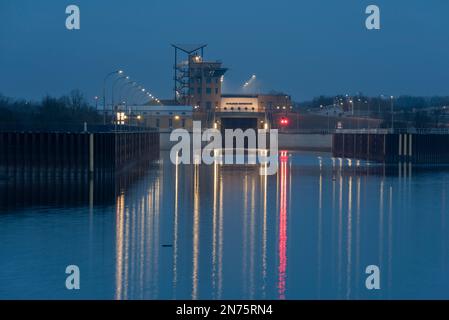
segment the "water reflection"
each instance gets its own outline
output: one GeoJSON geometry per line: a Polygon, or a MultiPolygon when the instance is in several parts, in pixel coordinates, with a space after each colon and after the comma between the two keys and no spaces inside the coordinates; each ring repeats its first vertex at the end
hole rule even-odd
{"type": "Polygon", "coordinates": [[[117,196],[116,212],[115,245],[116,250],[115,255],[115,299],[125,299],[134,298],[141,299],[145,297],[149,294],[157,298],[158,286],[157,282],[159,270],[159,249],[161,245],[159,236],[160,228],[159,218],[161,206],[160,201],[163,196],[162,191],[162,186],[161,175],[159,174],[150,179],[140,183],[139,186],[143,192],[136,193],[132,193],[124,191],[117,196]]]}
{"type": "Polygon", "coordinates": [[[0,259],[0,298],[20,298],[24,295],[19,289],[27,283],[35,283],[37,288],[26,297],[47,297],[71,298],[52,275],[69,261],[88,269],[83,288],[77,298],[140,299],[314,299],[449,298],[448,253],[446,189],[449,183],[449,173],[443,168],[422,169],[403,165],[392,167],[313,154],[281,152],[278,174],[271,176],[259,175],[259,166],[193,165],[173,165],[165,153],[151,170],[142,171],[135,180],[127,179],[107,184],[92,180],[59,180],[57,189],[52,185],[54,178],[17,179],[0,184],[3,192],[0,220],[0,248],[10,259],[0,259]],[[365,287],[365,267],[373,263],[381,268],[381,291],[368,291],[365,287]],[[32,263],[41,276],[37,279],[14,265],[27,266],[32,263]],[[32,190],[33,195],[11,196],[14,190],[32,190]]]}
{"type": "Polygon", "coordinates": [[[200,211],[199,204],[200,200],[199,183],[199,165],[194,165],[194,175],[193,182],[194,186],[193,213],[193,233],[192,231],[193,239],[193,255],[192,288],[192,299],[198,299],[198,283],[199,245],[199,215],[200,211]]]}
{"type": "Polygon", "coordinates": [[[126,172],[120,172],[119,174],[105,173],[98,174],[93,177],[83,172],[72,169],[43,169],[29,168],[22,171],[16,171],[12,174],[8,174],[6,179],[2,176],[0,182],[0,210],[10,212],[30,207],[30,208],[42,206],[63,207],[70,208],[88,206],[91,208],[101,205],[107,205],[115,203],[117,194],[128,189],[138,180],[146,176],[153,166],[152,162],[142,162],[126,172]]]}
{"type": "Polygon", "coordinates": [[[280,158],[280,173],[279,177],[280,181],[280,197],[279,224],[279,233],[278,248],[279,252],[278,279],[278,289],[279,299],[285,299],[286,289],[286,281],[287,259],[287,198],[288,160],[288,153],[282,150],[280,158]]]}

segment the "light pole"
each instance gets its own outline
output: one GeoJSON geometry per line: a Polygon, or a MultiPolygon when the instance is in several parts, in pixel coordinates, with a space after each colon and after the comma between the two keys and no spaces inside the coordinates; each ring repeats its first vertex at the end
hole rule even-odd
{"type": "Polygon", "coordinates": [[[394,130],[394,96],[389,97],[391,98],[391,124],[392,134],[394,130]]]}
{"type": "Polygon", "coordinates": [[[368,112],[368,118],[367,116],[368,124],[368,131],[370,128],[371,114],[371,110],[370,101],[369,103],[367,99],[365,102],[366,106],[367,104],[368,112]]]}
{"type": "Polygon", "coordinates": [[[142,94],[142,96],[145,100],[148,98],[153,99],[157,101],[158,101],[155,97],[150,94],[146,89],[141,86],[139,86],[138,85],[137,90],[132,96],[132,100],[137,102],[139,101],[138,94],[142,94]]]}
{"type": "Polygon", "coordinates": [[[140,90],[144,89],[140,86],[134,87],[137,89],[131,96],[131,102],[134,103],[135,103],[137,94],[141,93],[142,91],[140,90]]]}
{"type": "MultiPolygon", "coordinates": [[[[133,81],[134,82],[130,82],[130,86],[127,89],[125,95],[126,96],[125,100],[127,105],[129,105],[130,101],[130,90],[132,89],[136,89],[138,86],[137,82],[133,81]]],[[[131,102],[132,104],[132,101],[131,102]]]]}
{"type": "Polygon", "coordinates": [[[153,94],[150,94],[148,91],[145,93],[144,100],[145,98],[144,103],[149,103],[155,98],[151,95],[153,94]]]}
{"type": "Polygon", "coordinates": [[[152,98],[151,94],[147,92],[146,94],[148,99],[148,104],[150,102],[152,98]]]}
{"type": "Polygon", "coordinates": [[[109,77],[116,74],[123,74],[123,71],[121,70],[117,70],[112,72],[111,72],[106,75],[103,82],[103,118],[104,126],[106,123],[106,83],[109,77]]]}
{"type": "Polygon", "coordinates": [[[133,85],[137,83],[128,79],[130,78],[128,77],[127,79],[130,81],[125,82],[120,88],[119,91],[119,98],[122,104],[123,103],[126,111],[128,108],[128,106],[127,99],[124,98],[123,93],[124,88],[129,85],[133,85]]]}
{"type": "Polygon", "coordinates": [[[380,96],[379,94],[378,109],[378,117],[381,117],[381,104],[383,101],[384,96],[382,93],[380,96]]]}
{"type": "Polygon", "coordinates": [[[122,76],[118,78],[113,82],[112,89],[112,104],[111,109],[113,115],[114,113],[114,96],[115,88],[118,82],[123,79],[129,79],[129,76],[122,76]]]}
{"type": "Polygon", "coordinates": [[[360,118],[361,104],[361,100],[362,99],[358,98],[358,103],[357,118],[357,130],[361,129],[360,128],[360,118]]]}
{"type": "Polygon", "coordinates": [[[98,101],[99,97],[97,96],[94,97],[95,102],[95,106],[97,112],[98,110],[98,101]]]}
{"type": "Polygon", "coordinates": [[[141,91],[145,100],[146,100],[146,95],[147,97],[148,91],[147,93],[145,88],[142,88],[141,91]]]}
{"type": "Polygon", "coordinates": [[[119,89],[119,97],[120,101],[123,101],[124,97],[123,96],[123,92],[124,88],[131,84],[135,83],[136,82],[129,80],[131,81],[128,81],[123,84],[122,85],[119,89]]]}
{"type": "MultiPolygon", "coordinates": [[[[328,107],[330,106],[325,105],[327,106],[324,106],[326,108],[327,120],[327,130],[329,134],[330,131],[330,120],[329,109],[328,107]]],[[[321,107],[323,107],[323,106],[322,104],[321,107]]]]}

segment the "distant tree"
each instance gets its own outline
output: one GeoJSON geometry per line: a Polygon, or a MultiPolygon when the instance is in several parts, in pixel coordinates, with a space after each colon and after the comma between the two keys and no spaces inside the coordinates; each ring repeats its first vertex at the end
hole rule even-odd
{"type": "Polygon", "coordinates": [[[395,101],[395,105],[396,109],[411,109],[413,108],[420,109],[428,107],[429,105],[426,99],[422,97],[404,96],[399,96],[395,101]]]}
{"type": "Polygon", "coordinates": [[[442,97],[438,96],[433,96],[435,97],[431,97],[430,100],[429,105],[435,107],[449,106],[449,97],[445,96],[442,97]]]}
{"type": "Polygon", "coordinates": [[[41,125],[46,123],[57,124],[86,122],[91,123],[102,123],[102,118],[94,108],[88,105],[86,100],[80,91],[74,90],[67,96],[63,96],[59,98],[55,98],[50,96],[46,96],[38,103],[30,101],[20,100],[14,100],[0,95],[0,111],[2,115],[0,122],[7,124],[31,124],[35,123],[41,125]]]}

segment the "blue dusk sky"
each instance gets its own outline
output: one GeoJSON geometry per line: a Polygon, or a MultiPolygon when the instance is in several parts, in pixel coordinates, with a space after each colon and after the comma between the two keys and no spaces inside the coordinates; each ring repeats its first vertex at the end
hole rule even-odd
{"type": "Polygon", "coordinates": [[[361,92],[370,95],[388,94],[435,95],[449,95],[449,0],[370,0],[275,0],[178,1],[164,0],[145,0],[114,1],[92,0],[65,1],[61,0],[0,0],[0,93],[9,97],[38,99],[47,94],[58,96],[79,88],[91,102],[94,95],[101,95],[103,77],[110,71],[120,68],[159,98],[173,97],[173,52],[170,43],[208,43],[204,58],[212,60],[221,60],[229,70],[225,79],[225,87],[228,92],[235,91],[253,74],[257,75],[259,87],[264,91],[277,90],[291,94],[297,102],[320,95],[361,92]],[[79,5],[81,13],[81,30],[71,32],[65,28],[65,7],[71,4],[79,5]],[[372,3],[381,8],[381,30],[368,31],[365,27],[365,8],[372,3]]]}

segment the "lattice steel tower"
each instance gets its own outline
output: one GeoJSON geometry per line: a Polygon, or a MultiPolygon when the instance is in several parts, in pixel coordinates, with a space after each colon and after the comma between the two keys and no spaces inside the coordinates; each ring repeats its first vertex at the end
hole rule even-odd
{"type": "Polygon", "coordinates": [[[190,93],[191,95],[190,89],[191,69],[190,62],[192,61],[192,57],[200,55],[202,58],[204,54],[204,48],[208,45],[204,44],[172,44],[175,51],[174,52],[174,100],[180,104],[191,104],[190,93]]]}

